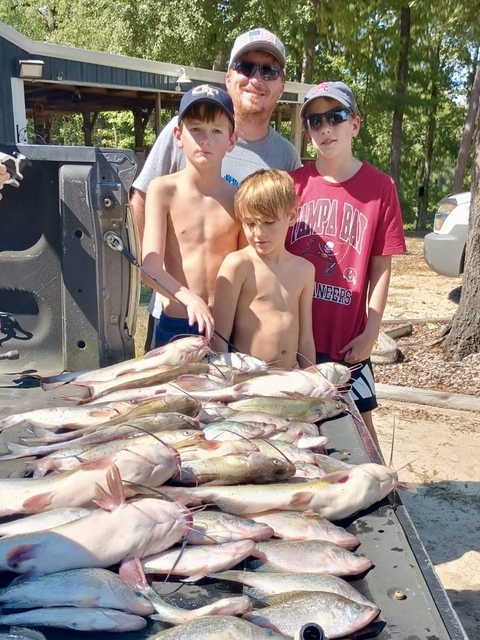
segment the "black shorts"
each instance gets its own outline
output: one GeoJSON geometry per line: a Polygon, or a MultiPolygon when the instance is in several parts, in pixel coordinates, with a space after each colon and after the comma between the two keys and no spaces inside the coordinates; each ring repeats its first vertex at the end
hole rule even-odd
{"type": "MultiPolygon", "coordinates": [[[[370,358],[354,365],[355,369],[351,373],[351,377],[350,382],[352,385],[350,393],[360,413],[364,413],[375,409],[378,405],[375,393],[375,384],[372,365],[370,358]]],[[[316,353],[316,364],[333,361],[328,354],[316,353]]],[[[343,361],[338,361],[342,364],[350,368],[353,366],[343,361]]]]}

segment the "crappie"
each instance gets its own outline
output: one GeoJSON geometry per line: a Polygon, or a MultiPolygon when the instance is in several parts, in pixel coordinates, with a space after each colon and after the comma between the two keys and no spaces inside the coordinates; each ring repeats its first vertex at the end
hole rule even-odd
{"type": "Polygon", "coordinates": [[[193,513],[193,523],[187,539],[188,544],[197,544],[208,545],[246,539],[257,541],[269,539],[273,536],[273,530],[270,526],[252,519],[242,518],[216,510],[208,510],[207,509],[193,513]]]}
{"type": "Polygon", "coordinates": [[[243,615],[243,618],[263,627],[271,629],[284,634],[288,637],[293,638],[298,629],[307,623],[315,623],[321,626],[326,636],[330,639],[340,638],[364,628],[378,616],[379,609],[371,605],[364,605],[354,602],[336,594],[323,592],[290,592],[271,597],[266,608],[254,610],[243,615]]]}
{"type": "Polygon", "coordinates": [[[230,568],[250,555],[255,550],[255,542],[251,540],[241,540],[237,541],[208,546],[188,546],[183,550],[176,548],[157,554],[141,558],[141,562],[145,574],[176,575],[184,576],[189,581],[196,581],[213,572],[230,568]]]}
{"type": "Polygon", "coordinates": [[[328,520],[311,511],[300,512],[294,511],[271,511],[258,514],[249,514],[247,517],[270,526],[274,531],[274,536],[279,538],[291,540],[322,540],[330,542],[348,549],[355,548],[359,545],[358,539],[352,534],[342,527],[336,526],[328,520]]]}
{"type": "Polygon", "coordinates": [[[253,557],[246,560],[246,568],[262,572],[300,572],[306,567],[313,573],[325,573],[337,576],[343,576],[356,575],[364,572],[371,568],[372,563],[369,559],[355,554],[344,548],[329,542],[316,540],[312,541],[272,540],[257,543],[253,557]]]}
{"type": "Polygon", "coordinates": [[[269,596],[296,591],[306,591],[335,593],[360,604],[372,604],[364,595],[360,593],[348,582],[340,577],[327,574],[303,573],[277,573],[273,576],[267,573],[252,571],[229,570],[208,575],[209,578],[237,582],[252,588],[257,599],[265,600],[269,596]]]}

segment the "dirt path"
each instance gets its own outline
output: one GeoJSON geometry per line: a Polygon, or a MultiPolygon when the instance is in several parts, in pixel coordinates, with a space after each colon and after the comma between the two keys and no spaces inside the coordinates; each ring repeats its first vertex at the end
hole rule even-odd
{"type": "MultiPolygon", "coordinates": [[[[384,457],[390,459],[393,427],[395,423],[395,436],[393,462],[401,480],[409,484],[411,492],[402,491],[401,496],[438,575],[470,639],[480,638],[480,418],[479,412],[456,411],[403,402],[380,400],[374,419],[384,457]]],[[[394,259],[393,273],[388,304],[384,318],[429,318],[451,317],[456,308],[461,279],[451,279],[436,275],[423,262],[422,254],[423,244],[421,239],[408,239],[409,254],[394,259]]]]}

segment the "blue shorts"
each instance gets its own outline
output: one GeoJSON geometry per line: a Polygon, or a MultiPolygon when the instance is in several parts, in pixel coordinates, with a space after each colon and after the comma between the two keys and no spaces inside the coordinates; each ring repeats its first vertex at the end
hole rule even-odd
{"type": "MultiPolygon", "coordinates": [[[[372,365],[370,358],[354,365],[356,369],[351,372],[351,380],[352,386],[350,390],[351,395],[360,413],[364,413],[372,410],[378,407],[377,399],[375,393],[375,384],[372,365]]],[[[332,358],[328,354],[316,353],[316,363],[332,362],[332,358]]],[[[342,361],[337,361],[348,367],[352,367],[352,365],[342,361]]]]}
{"type": "Polygon", "coordinates": [[[189,325],[188,320],[183,318],[175,318],[166,315],[162,312],[155,329],[155,340],[154,347],[160,347],[174,340],[185,336],[186,335],[199,335],[198,324],[189,325]]]}

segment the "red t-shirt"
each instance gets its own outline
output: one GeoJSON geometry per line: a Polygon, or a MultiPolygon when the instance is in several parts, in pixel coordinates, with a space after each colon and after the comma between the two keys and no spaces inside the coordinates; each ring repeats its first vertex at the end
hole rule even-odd
{"type": "Polygon", "coordinates": [[[313,324],[316,352],[328,354],[334,360],[342,360],[343,356],[339,352],[348,342],[363,332],[366,323],[370,257],[403,253],[406,249],[401,212],[395,184],[389,176],[365,162],[353,177],[342,183],[330,183],[318,173],[314,160],[291,173],[297,194],[300,198],[296,223],[290,228],[286,243],[287,250],[311,261],[315,265],[316,278],[313,303],[313,324]]]}

